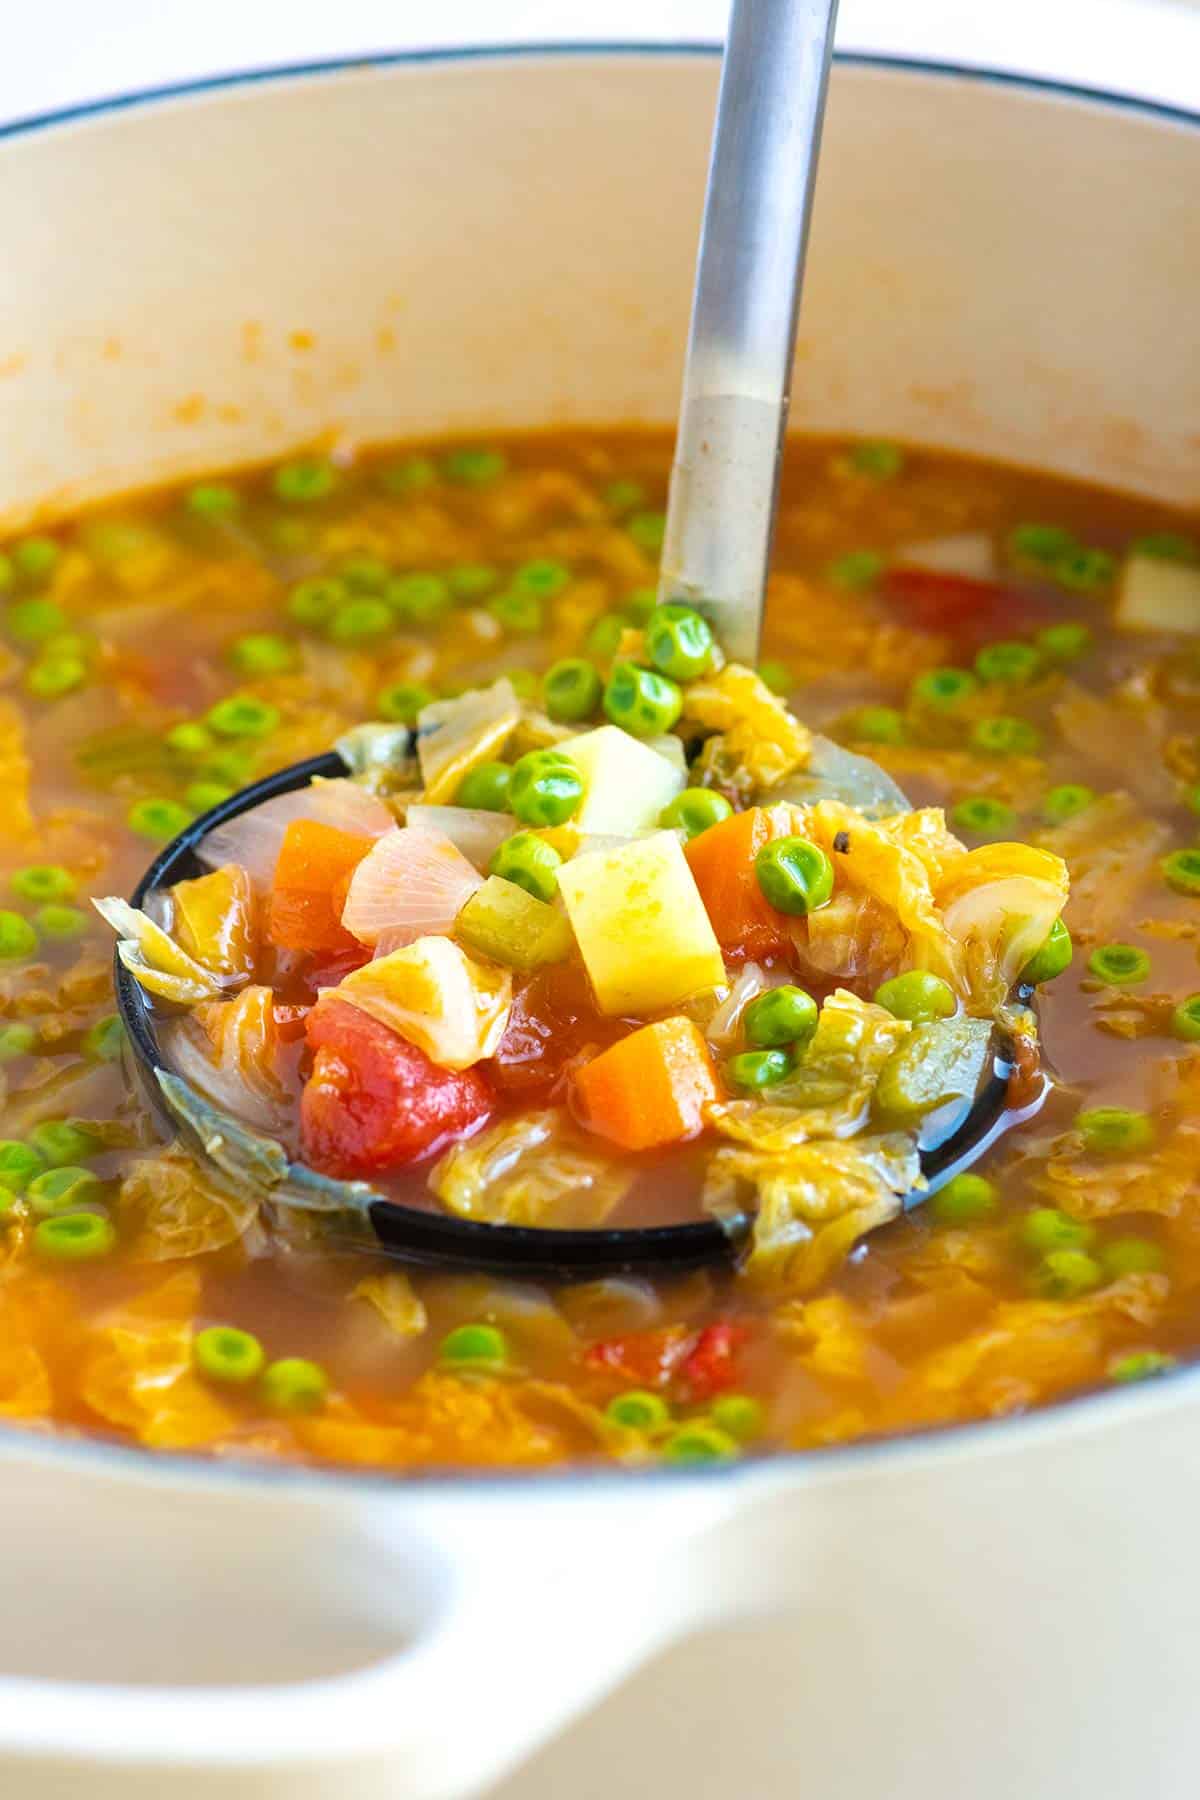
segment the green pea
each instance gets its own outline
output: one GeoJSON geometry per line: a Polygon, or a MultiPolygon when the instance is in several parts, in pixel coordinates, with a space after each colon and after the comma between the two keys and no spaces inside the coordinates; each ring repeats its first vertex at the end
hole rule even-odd
{"type": "Polygon", "coordinates": [[[731,1085],[748,1092],[756,1092],[773,1086],[787,1078],[794,1068],[794,1058],[790,1050],[777,1048],[746,1051],[731,1057],[726,1064],[726,1072],[731,1085]]]}
{"type": "Polygon", "coordinates": [[[40,1221],[33,1232],[33,1244],[36,1252],[47,1259],[72,1262],[92,1261],[111,1254],[117,1241],[115,1228],[109,1219],[96,1213],[78,1212],[49,1217],[40,1221]]]}
{"type": "Polygon", "coordinates": [[[18,913],[0,909],[0,960],[11,961],[27,959],[35,953],[38,947],[38,935],[33,925],[18,913]]]}
{"type": "Polygon", "coordinates": [[[349,599],[349,590],[345,582],[334,576],[311,577],[298,583],[291,590],[287,603],[287,610],[290,617],[299,624],[313,628],[323,626],[349,599]]]}
{"type": "Polygon", "coordinates": [[[1083,1250],[1063,1249],[1048,1254],[1034,1272],[1033,1284],[1037,1292],[1048,1298],[1075,1298],[1093,1290],[1101,1285],[1104,1278],[1101,1265],[1083,1250]]]}
{"type": "Polygon", "coordinates": [[[446,578],[453,597],[460,601],[470,601],[478,599],[490,592],[497,584],[499,578],[495,567],[482,564],[463,564],[450,569],[446,578]]]}
{"type": "Polygon", "coordinates": [[[379,471],[378,478],[380,486],[387,492],[399,496],[406,496],[421,492],[434,484],[437,479],[437,468],[430,458],[420,455],[412,455],[388,465],[379,471]]]}
{"type": "Polygon", "coordinates": [[[0,1140],[0,1186],[15,1193],[23,1193],[31,1181],[46,1171],[46,1160],[31,1146],[18,1140],[0,1140]]]}
{"type": "Polygon", "coordinates": [[[511,881],[536,898],[548,902],[554,899],[558,889],[558,869],[563,859],[550,844],[529,832],[514,834],[498,847],[489,864],[489,873],[511,881]]]}
{"type": "Polygon", "coordinates": [[[263,1372],[261,1385],[264,1401],[272,1410],[283,1413],[310,1413],[320,1410],[327,1398],[329,1386],[328,1376],[318,1363],[303,1358],[290,1357],[271,1362],[263,1372]]]}
{"type": "Polygon", "coordinates": [[[224,784],[206,781],[198,781],[190,784],[185,790],[184,796],[185,804],[197,814],[206,813],[232,797],[236,790],[224,784]]]}
{"type": "Polygon", "coordinates": [[[84,661],[75,655],[45,657],[26,670],[22,681],[26,691],[34,698],[45,700],[57,699],[75,690],[86,682],[88,671],[84,661]]]}
{"type": "Polygon", "coordinates": [[[1160,864],[1161,871],[1168,885],[1176,892],[1191,896],[1200,895],[1200,849],[1181,849],[1163,858],[1160,864]]]}
{"type": "Polygon", "coordinates": [[[536,828],[552,828],[566,823],[578,810],[583,794],[583,781],[574,764],[560,752],[549,750],[535,750],[521,757],[512,768],[508,796],[509,809],[521,823],[536,828]]]}
{"type": "Polygon", "coordinates": [[[490,761],[478,765],[465,776],[455,795],[455,804],[462,807],[495,812],[509,811],[509,788],[513,771],[511,766],[499,761],[490,761]]]}
{"type": "Polygon", "coordinates": [[[1085,811],[1096,801],[1095,791],[1085,784],[1063,783],[1049,789],[1043,799],[1041,813],[1046,822],[1052,825],[1061,824],[1085,811]]]}
{"type": "Polygon", "coordinates": [[[27,1141],[49,1167],[81,1164],[95,1154],[98,1146],[94,1136],[83,1127],[69,1120],[46,1120],[34,1126],[27,1135],[27,1141]]]}
{"type": "Polygon", "coordinates": [[[509,1353],[506,1339],[502,1331],[488,1323],[463,1324],[449,1332],[441,1341],[438,1354],[441,1362],[458,1367],[501,1367],[507,1362],[509,1353]]]}
{"type": "Polygon", "coordinates": [[[801,987],[789,984],[768,990],[750,1002],[743,1013],[743,1026],[746,1042],[755,1048],[768,1049],[804,1043],[812,1037],[818,1023],[818,1006],[813,997],[801,987]]]}
{"type": "Polygon", "coordinates": [[[778,659],[766,659],[758,664],[757,671],[759,678],[770,692],[785,698],[791,693],[795,684],[793,674],[789,667],[778,659]]]}
{"type": "Polygon", "coordinates": [[[715,645],[712,631],[706,619],[692,607],[670,603],[655,607],[646,626],[646,649],[649,660],[659,672],[681,682],[696,679],[711,666],[715,645]]]}
{"type": "Polygon", "coordinates": [[[443,456],[441,467],[444,477],[455,484],[474,487],[489,486],[502,477],[507,469],[507,458],[501,451],[488,448],[462,447],[443,456]]]}
{"type": "Polygon", "coordinates": [[[755,858],[755,873],[759,888],[768,903],[779,911],[794,916],[803,916],[826,904],[832,895],[834,880],[833,864],[823,850],[803,837],[787,836],[773,840],[762,846],[755,858]]]}
{"type": "Polygon", "coordinates": [[[1108,1366],[1108,1379],[1119,1384],[1128,1384],[1165,1375],[1177,1367],[1177,1359],[1172,1355],[1152,1350],[1128,1353],[1113,1359],[1108,1366]]]}
{"type": "Polygon", "coordinates": [[[16,574],[13,564],[9,556],[0,551],[0,595],[8,593],[15,584],[16,574]]]}
{"type": "Polygon", "coordinates": [[[1130,544],[1130,553],[1164,560],[1193,564],[1200,562],[1200,550],[1194,538],[1168,530],[1141,535],[1130,544]]]}
{"type": "Polygon", "coordinates": [[[610,613],[602,616],[593,623],[584,641],[584,647],[590,654],[605,659],[610,658],[616,653],[627,624],[620,614],[610,613]]]}
{"type": "Polygon", "coordinates": [[[972,835],[998,837],[1013,833],[1016,826],[1016,815],[1014,809],[1004,803],[986,796],[971,796],[955,804],[951,810],[950,819],[955,829],[972,835]]]}
{"type": "Polygon", "coordinates": [[[356,552],[343,560],[339,565],[338,573],[341,581],[349,592],[356,594],[377,595],[384,590],[392,573],[388,564],[379,557],[368,552],[356,552]]]}
{"type": "Polygon", "coordinates": [[[184,721],[169,730],[164,741],[170,750],[187,757],[201,756],[213,747],[213,737],[206,727],[196,722],[184,721]]]}
{"type": "Polygon", "coordinates": [[[743,1445],[761,1436],[765,1425],[765,1409],[760,1401],[748,1395],[732,1393],[719,1396],[712,1404],[709,1416],[714,1427],[743,1445]]]}
{"type": "Polygon", "coordinates": [[[1018,1242],[1027,1251],[1039,1257],[1060,1250],[1086,1250],[1093,1244],[1096,1234],[1091,1224],[1073,1218],[1059,1209],[1047,1206],[1035,1208],[1024,1216],[1017,1229],[1018,1242]]]}
{"type": "Polygon", "coordinates": [[[732,805],[724,796],[714,790],[702,788],[686,788],[659,813],[658,825],[668,829],[682,829],[689,841],[732,815],[732,805]]]}
{"type": "Polygon", "coordinates": [[[713,1425],[707,1425],[700,1420],[679,1427],[665,1442],[662,1453],[665,1461],[676,1466],[700,1466],[733,1461],[740,1453],[740,1447],[735,1439],[726,1432],[713,1425]]]}
{"type": "Polygon", "coordinates": [[[977,691],[978,684],[975,676],[967,670],[950,667],[945,667],[928,671],[915,679],[910,690],[910,701],[915,706],[941,711],[952,711],[977,691]]]}
{"type": "Polygon", "coordinates": [[[886,566],[885,558],[877,552],[866,550],[848,552],[831,562],[825,570],[826,578],[833,586],[848,590],[859,590],[872,586],[880,577],[886,566]]]}
{"type": "Polygon", "coordinates": [[[0,1025],[0,1064],[31,1053],[36,1042],[36,1034],[33,1028],[24,1022],[16,1021],[0,1025]]]}
{"type": "Polygon", "coordinates": [[[994,1183],[982,1176],[964,1171],[954,1176],[932,1195],[929,1204],[933,1217],[942,1225],[957,1227],[973,1224],[991,1215],[995,1210],[998,1199],[998,1192],[994,1183]]]}
{"type": "Polygon", "coordinates": [[[35,1213],[45,1216],[79,1210],[96,1200],[102,1191],[102,1185],[98,1177],[89,1169],[67,1165],[47,1170],[31,1179],[25,1192],[35,1213]]]}
{"type": "Polygon", "coordinates": [[[985,646],[978,653],[975,660],[975,671],[982,682],[1010,685],[1022,685],[1032,680],[1038,672],[1041,664],[1041,657],[1035,648],[1019,641],[1004,641],[985,646]]]}
{"type": "Polygon", "coordinates": [[[865,440],[853,445],[849,455],[850,466],[855,473],[877,480],[893,479],[902,471],[905,461],[904,452],[898,444],[884,440],[865,440]]]}
{"type": "Polygon", "coordinates": [[[453,597],[448,583],[442,576],[428,572],[414,572],[388,580],[384,593],[387,603],[398,617],[408,622],[419,624],[433,623],[449,611],[453,603],[453,597]]]}
{"type": "Polygon", "coordinates": [[[198,778],[207,781],[220,782],[233,788],[244,785],[249,776],[251,757],[242,749],[227,748],[208,757],[197,772],[198,778]]]}
{"type": "Polygon", "coordinates": [[[645,499],[645,490],[641,483],[627,478],[619,478],[608,484],[602,496],[605,505],[614,514],[626,513],[643,506],[645,499]]]}
{"type": "Polygon", "coordinates": [[[1096,594],[1105,591],[1111,586],[1116,570],[1116,559],[1105,551],[1078,546],[1065,552],[1053,561],[1050,572],[1058,583],[1073,593],[1096,594]]]}
{"type": "Polygon", "coordinates": [[[600,705],[603,689],[601,678],[592,663],[580,658],[568,658],[555,663],[547,672],[543,681],[543,701],[549,717],[558,722],[578,722],[592,717],[600,705]]]}
{"type": "Polygon", "coordinates": [[[972,729],[970,740],[973,749],[989,755],[1035,755],[1040,747],[1040,734],[1029,721],[1016,717],[999,716],[978,721],[972,729]]]}
{"type": "Polygon", "coordinates": [[[50,903],[38,909],[34,914],[33,922],[38,932],[43,938],[53,941],[70,941],[86,934],[90,923],[88,915],[80,909],[58,903],[50,903]]]}
{"type": "Polygon", "coordinates": [[[184,502],[187,511],[195,517],[210,523],[225,521],[233,517],[240,509],[240,497],[234,488],[224,483],[204,482],[190,488],[184,502]]]}
{"type": "Polygon", "coordinates": [[[127,813],[127,826],[136,834],[157,843],[165,843],[176,837],[191,823],[194,816],[190,809],[171,800],[152,798],[134,803],[127,813]]]}
{"type": "Polygon", "coordinates": [[[543,625],[543,606],[539,597],[534,594],[506,590],[487,601],[487,611],[509,634],[521,636],[534,636],[541,632],[543,625]]]}
{"type": "Polygon", "coordinates": [[[1055,921],[1045,941],[1029,960],[1021,972],[1019,980],[1029,986],[1038,986],[1056,978],[1070,966],[1073,956],[1073,943],[1068,929],[1060,918],[1055,921]]]}
{"type": "Polygon", "coordinates": [[[1087,966],[1089,972],[1098,979],[1110,985],[1128,985],[1144,981],[1151,972],[1151,960],[1146,952],[1132,945],[1118,943],[1100,946],[1091,953],[1087,966]]]}
{"type": "Polygon", "coordinates": [[[1106,1155],[1130,1154],[1148,1150],[1153,1144],[1155,1135],[1153,1124],[1145,1113],[1113,1106],[1101,1106],[1080,1111],[1075,1120],[1086,1149],[1093,1154],[1106,1155]]]}
{"type": "Polygon", "coordinates": [[[385,600],[366,597],[350,600],[336,611],[326,626],[326,634],[333,643],[348,646],[378,642],[392,633],[395,623],[395,617],[391,606],[385,600]]]}
{"type": "Polygon", "coordinates": [[[126,1038],[125,1028],[119,1016],[113,1013],[94,1023],[85,1033],[81,1041],[81,1050],[88,1060],[98,1062],[112,1062],[120,1059],[126,1038]]]}
{"type": "Polygon", "coordinates": [[[219,737],[266,737],[276,730],[280,722],[280,715],[277,708],[251,695],[232,695],[214,705],[206,716],[206,723],[219,737]]]}
{"type": "Polygon", "coordinates": [[[656,1393],[643,1390],[632,1390],[612,1399],[605,1409],[605,1416],[610,1422],[623,1428],[646,1432],[658,1431],[669,1425],[671,1418],[670,1409],[656,1393]]]}
{"type": "Polygon", "coordinates": [[[516,592],[534,595],[540,599],[551,599],[560,594],[570,583],[571,573],[568,567],[559,561],[547,557],[526,562],[517,569],[510,578],[510,587],[516,592]]]}
{"type": "Polygon", "coordinates": [[[308,456],[296,459],[278,468],[274,475],[272,485],[276,497],[285,503],[305,505],[325,500],[333,493],[338,484],[338,473],[327,457],[308,456]]]}
{"type": "Polygon", "coordinates": [[[45,599],[30,599],[10,605],[4,617],[5,628],[11,637],[23,645],[34,645],[65,631],[70,623],[61,608],[53,602],[45,599]]]}
{"type": "Polygon", "coordinates": [[[1063,556],[1078,548],[1077,541],[1071,532],[1060,526],[1033,523],[1019,525],[1012,530],[1007,541],[1008,555],[1016,562],[1032,564],[1043,570],[1049,569],[1063,556]]]}
{"type": "Polygon", "coordinates": [[[281,673],[293,667],[296,659],[295,647],[286,639],[273,633],[254,633],[239,638],[230,647],[227,658],[238,673],[253,678],[281,673]]]}
{"type": "Polygon", "coordinates": [[[1080,659],[1092,649],[1094,642],[1093,632],[1084,624],[1065,622],[1044,628],[1035,635],[1035,645],[1045,660],[1058,663],[1069,663],[1080,659]]]}
{"type": "Polygon", "coordinates": [[[630,661],[620,660],[613,664],[604,693],[603,708],[610,721],[637,737],[658,736],[670,730],[682,712],[683,697],[678,685],[658,672],[642,668],[630,661]]]}
{"type": "Polygon", "coordinates": [[[13,872],[9,879],[9,886],[20,899],[30,903],[66,900],[74,897],[78,885],[74,876],[63,865],[29,865],[13,872]]]}
{"type": "Polygon", "coordinates": [[[393,684],[381,690],[376,698],[376,709],[380,717],[387,720],[414,726],[421,711],[436,699],[432,689],[422,684],[401,682],[393,684]]]}
{"type": "Polygon", "coordinates": [[[1173,1036],[1185,1042],[1200,1042],[1200,994],[1194,994],[1179,1004],[1172,1013],[1170,1027],[1173,1036]]]}
{"type": "Polygon", "coordinates": [[[852,740],[877,744],[902,744],[908,733],[903,715],[897,709],[880,705],[862,707],[853,712],[846,721],[845,732],[852,740]]]}
{"type": "Polygon", "coordinates": [[[954,1016],[958,1009],[958,1002],[953,990],[945,980],[929,971],[913,970],[898,975],[884,982],[874,993],[874,1002],[883,1007],[896,1018],[916,1023],[923,1023],[954,1016]]]}
{"type": "Polygon", "coordinates": [[[520,701],[532,703],[539,695],[539,680],[532,670],[521,668],[512,668],[507,671],[507,678],[517,697],[520,701]]]}
{"type": "Polygon", "coordinates": [[[665,536],[666,518],[664,513],[657,511],[640,511],[633,514],[626,523],[630,538],[647,556],[656,557],[660,554],[665,536]]]}
{"type": "Polygon", "coordinates": [[[1107,1278],[1114,1281],[1130,1275],[1161,1272],[1165,1266],[1166,1259],[1162,1247],[1150,1239],[1141,1236],[1129,1235],[1112,1240],[1101,1248],[1099,1257],[1107,1278]]]}
{"type": "Polygon", "coordinates": [[[259,1340],[250,1333],[236,1327],[219,1325],[206,1328],[196,1335],[192,1344],[192,1360],[197,1372],[212,1381],[226,1385],[243,1386],[255,1380],[262,1371],[265,1363],[265,1353],[259,1340]]]}
{"type": "Polygon", "coordinates": [[[10,554],[13,565],[21,578],[30,583],[42,583],[48,580],[57,567],[61,554],[61,546],[53,538],[43,535],[32,535],[21,540],[11,547],[10,554]]]}

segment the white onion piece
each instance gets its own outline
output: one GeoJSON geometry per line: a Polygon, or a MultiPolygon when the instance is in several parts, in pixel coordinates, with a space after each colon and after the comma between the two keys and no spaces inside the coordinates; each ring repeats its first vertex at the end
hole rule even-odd
{"type": "Polygon", "coordinates": [[[306,787],[276,797],[214,829],[197,845],[197,858],[207,870],[233,863],[245,868],[255,886],[269,887],[288,826],[298,820],[312,820],[352,834],[379,837],[395,827],[393,817],[382,801],[348,778],[313,782],[306,787]]]}
{"type": "Polygon", "coordinates": [[[482,876],[444,835],[410,827],[394,828],[378,840],[353,873],[342,914],[342,925],[361,942],[387,955],[424,937],[448,934],[467,899],[482,885],[482,876]]]}
{"type": "Polygon", "coordinates": [[[964,533],[904,546],[894,558],[897,567],[921,569],[983,582],[994,582],[997,578],[996,554],[992,538],[987,533],[964,533]]]}
{"type": "Polygon", "coordinates": [[[409,827],[442,835],[458,848],[475,868],[485,872],[498,846],[520,828],[512,814],[452,806],[435,806],[418,804],[407,807],[406,822],[409,827]]]}

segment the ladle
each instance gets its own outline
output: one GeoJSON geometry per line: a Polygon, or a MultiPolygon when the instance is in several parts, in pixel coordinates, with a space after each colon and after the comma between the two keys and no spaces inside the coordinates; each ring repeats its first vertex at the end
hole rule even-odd
{"type": "MultiPolygon", "coordinates": [[[[751,663],[757,660],[792,365],[799,294],[829,66],[836,0],[735,0],[724,61],[668,510],[659,599],[684,599],[706,611],[729,653],[751,663]]],[[[730,1257],[753,1220],[707,1220],[642,1228],[558,1230],[477,1223],[390,1200],[356,1184],[374,1232],[385,1247],[415,1262],[461,1265],[504,1272],[584,1276],[612,1270],[687,1269],[730,1257]]],[[[138,884],[132,903],[202,872],[195,845],[220,824],[315,779],[349,774],[340,756],[332,753],[278,771],[199,817],[160,853],[138,884]]],[[[926,1185],[908,1198],[914,1204],[972,1160],[1018,1116],[1006,1110],[1009,1064],[999,1042],[990,1072],[964,1118],[952,1121],[948,1136],[920,1151],[926,1185]]],[[[144,992],[118,961],[116,995],[140,1073],[156,1105],[164,1106],[160,1075],[169,1072],[159,1044],[154,1013],[144,992]]]]}

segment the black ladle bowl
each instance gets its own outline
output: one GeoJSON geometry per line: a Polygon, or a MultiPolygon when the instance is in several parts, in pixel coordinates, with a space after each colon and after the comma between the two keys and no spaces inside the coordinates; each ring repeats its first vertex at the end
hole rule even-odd
{"type": "MultiPolygon", "coordinates": [[[[369,1199],[366,1212],[379,1243],[395,1256],[423,1265],[465,1267],[511,1275],[554,1276],[582,1279],[615,1272],[682,1272],[732,1259],[754,1223],[750,1216],[639,1228],[545,1229],[473,1222],[378,1196],[369,1199]]],[[[345,778],[351,772],[341,756],[333,752],[287,767],[242,790],[190,823],[150,864],[131,898],[141,908],[151,893],[204,873],[196,847],[215,828],[271,799],[309,785],[315,779],[345,778]]],[[[921,1169],[927,1185],[907,1196],[906,1209],[977,1159],[994,1139],[1035,1109],[1013,1110],[1008,1103],[1008,1084],[1012,1069],[1006,1045],[998,1039],[989,1075],[968,1111],[938,1142],[920,1148],[921,1169]]],[[[115,964],[116,998],[142,1084],[155,1109],[177,1129],[179,1121],[166,1103],[158,1075],[171,1072],[159,1044],[156,1017],[147,995],[117,957],[115,964]]]]}

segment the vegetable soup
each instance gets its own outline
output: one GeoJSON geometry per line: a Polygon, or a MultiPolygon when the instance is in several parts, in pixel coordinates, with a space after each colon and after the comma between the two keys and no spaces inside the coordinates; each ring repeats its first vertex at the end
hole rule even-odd
{"type": "Polygon", "coordinates": [[[671,447],[665,434],[565,432],[296,460],[139,498],[13,541],[0,557],[0,1081],[0,1413],[9,1420],[167,1449],[381,1467],[703,1464],[1009,1413],[1092,1388],[1170,1373],[1200,1343],[1200,557],[1196,523],[1148,502],[887,442],[792,441],[785,470],[764,658],[756,670],[729,661],[698,612],[653,604],[671,447]],[[417,1269],[380,1252],[366,1210],[375,1195],[482,1223],[584,1229],[718,1218],[743,1234],[736,1258],[703,1273],[547,1283],[417,1269]],[[160,847],[249,781],[338,746],[348,769],[215,825],[199,843],[201,873],[134,908],[125,900],[160,847]],[[921,1153],[956,1130],[1002,1049],[1017,1124],[967,1172],[926,1181],[921,1153]],[[140,1094],[112,997],[113,931],[122,962],[153,1008],[177,1135],[140,1094]]]}

